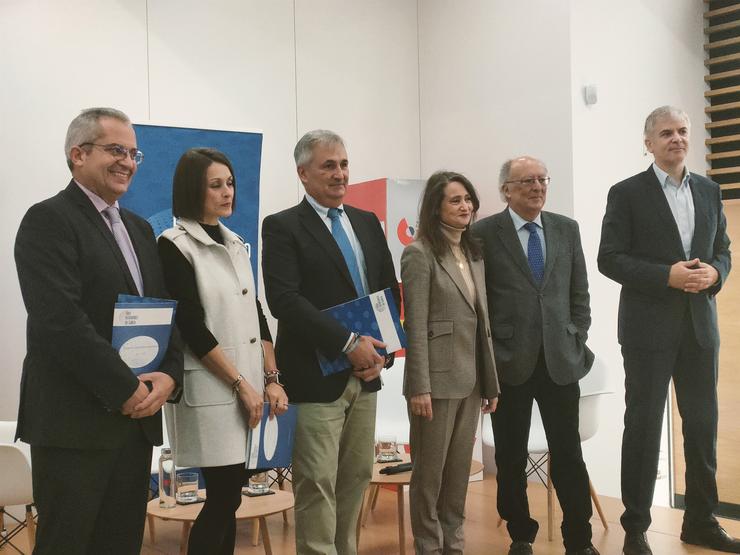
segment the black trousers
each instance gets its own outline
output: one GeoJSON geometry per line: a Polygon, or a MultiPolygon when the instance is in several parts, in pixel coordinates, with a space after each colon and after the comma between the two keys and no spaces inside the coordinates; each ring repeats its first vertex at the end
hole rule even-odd
{"type": "Polygon", "coordinates": [[[140,553],[149,491],[152,449],[137,422],[129,428],[125,444],[119,449],[77,449],[37,446],[31,446],[34,499],[39,517],[34,554],[97,555],[134,555],[140,553]]]}
{"type": "Polygon", "coordinates": [[[672,377],[682,423],[686,469],[685,477],[686,483],[684,528],[699,529],[716,526],[717,522],[713,515],[718,505],[716,478],[716,448],[718,413],[717,390],[717,348],[704,349],[697,344],[690,315],[686,312],[681,339],[671,350],[652,351],[623,347],[626,399],[621,472],[622,496],[625,511],[620,520],[625,531],[645,532],[651,523],[650,509],[654,493],[664,412],[669,384],[672,377]]]}
{"type": "Polygon", "coordinates": [[[236,519],[235,514],[242,501],[242,486],[248,482],[249,477],[262,470],[247,470],[243,462],[238,464],[216,467],[201,467],[207,493],[203,508],[196,519],[190,532],[188,547],[188,555],[233,555],[235,546],[236,526],[236,519]]]}
{"type": "Polygon", "coordinates": [[[592,515],[588,475],[582,456],[580,437],[578,433],[580,388],[578,382],[562,386],[554,383],[547,372],[542,351],[532,376],[524,384],[513,386],[502,383],[497,411],[492,415],[498,488],[497,503],[499,515],[505,520],[512,540],[534,542],[539,526],[530,515],[527,494],[526,468],[528,452],[528,441],[533,400],[537,401],[541,414],[550,453],[549,471],[563,512],[562,533],[566,549],[581,549],[591,544],[591,526],[589,521],[592,515]]]}

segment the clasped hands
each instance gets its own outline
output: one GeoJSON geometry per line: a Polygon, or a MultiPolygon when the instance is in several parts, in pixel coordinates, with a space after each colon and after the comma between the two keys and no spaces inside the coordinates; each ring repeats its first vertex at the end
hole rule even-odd
{"type": "Polygon", "coordinates": [[[697,293],[710,287],[716,283],[719,278],[718,272],[714,267],[696,258],[692,260],[675,262],[670,268],[668,283],[669,287],[681,290],[688,293],[697,293]]]}
{"type": "Polygon", "coordinates": [[[176,384],[172,377],[162,372],[141,373],[138,377],[139,382],[137,388],[128,400],[121,406],[121,413],[135,419],[143,418],[156,414],[164,404],[170,397],[175,388],[176,384]],[[146,381],[150,383],[151,388],[146,385],[146,381]]]}
{"type": "Polygon", "coordinates": [[[366,382],[376,379],[380,374],[385,362],[385,358],[377,352],[376,348],[385,348],[386,344],[378,340],[371,336],[361,336],[357,347],[351,352],[346,354],[353,368],[353,375],[358,378],[366,382]]]}

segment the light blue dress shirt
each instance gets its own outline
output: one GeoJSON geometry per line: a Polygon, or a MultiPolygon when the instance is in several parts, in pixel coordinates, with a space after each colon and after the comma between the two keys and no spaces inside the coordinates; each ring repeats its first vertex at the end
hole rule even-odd
{"type": "MultiPolygon", "coordinates": [[[[524,219],[520,216],[510,207],[508,209],[512,219],[526,259],[527,258],[528,252],[528,244],[530,233],[524,226],[530,221],[524,219]]],[[[531,222],[537,225],[537,233],[542,247],[543,261],[546,261],[546,248],[544,232],[541,220],[541,213],[531,222]]]]}
{"type": "Polygon", "coordinates": [[[687,168],[684,171],[684,175],[680,184],[677,185],[671,177],[654,163],[652,167],[658,179],[673,216],[678,228],[686,260],[690,259],[692,242],[695,226],[695,211],[692,194],[689,183],[690,179],[690,174],[687,168]]]}
{"type": "MultiPolygon", "coordinates": [[[[348,237],[357,261],[364,290],[370,292],[367,280],[367,270],[363,250],[342,205],[338,207],[341,211],[340,220],[343,228],[348,237]]],[[[309,203],[317,213],[331,234],[331,220],[328,215],[328,207],[324,207],[310,195],[306,194],[306,198],[309,203]]]]}

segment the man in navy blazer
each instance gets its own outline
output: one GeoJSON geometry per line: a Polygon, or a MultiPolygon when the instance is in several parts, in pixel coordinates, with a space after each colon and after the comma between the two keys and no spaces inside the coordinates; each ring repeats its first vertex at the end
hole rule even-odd
{"type": "Polygon", "coordinates": [[[655,159],[647,170],[614,185],[609,192],[598,258],[599,271],[622,285],[618,321],[618,334],[624,360],[626,397],[625,427],[622,448],[622,497],[625,508],[621,521],[625,532],[624,555],[650,555],[651,551],[645,533],[651,522],[650,512],[655,484],[664,409],[669,383],[673,379],[683,429],[686,466],[685,512],[681,536],[683,542],[740,554],[740,542],[727,535],[713,515],[719,503],[716,483],[717,383],[719,338],[715,297],[730,273],[731,260],[719,185],[686,169],[685,160],[689,145],[690,127],[689,117],[678,108],[663,105],[646,118],[644,133],[645,146],[655,159]]]}
{"type": "Polygon", "coordinates": [[[262,263],[266,295],[272,315],[278,319],[276,357],[290,400],[299,406],[293,456],[296,531],[296,550],[299,555],[356,554],[356,524],[364,492],[372,473],[376,401],[381,369],[390,364],[375,349],[383,345],[370,336],[359,336],[322,310],[391,287],[396,303],[400,307],[400,293],[392,260],[380,222],[374,214],[342,203],[348,187],[349,163],[342,138],[330,131],[316,130],[305,134],[297,143],[294,153],[298,174],[307,194],[296,206],[265,218],[262,229],[263,251],[262,263]],[[324,377],[318,364],[317,351],[334,360],[344,351],[353,368],[324,377]]]}
{"type": "Polygon", "coordinates": [[[111,108],[86,109],[70,123],[64,147],[73,179],[66,188],[53,197],[32,206],[22,220],[16,239],[15,256],[21,289],[27,312],[27,354],[23,366],[17,436],[31,445],[34,499],[39,519],[34,554],[134,554],[140,551],[144,524],[153,444],[162,444],[161,407],[182,380],[182,354],[175,333],[159,370],[135,376],[111,344],[114,305],[119,293],[166,297],[153,231],[146,221],[118,206],[117,199],[125,193],[142,157],[128,116],[111,108]]]}

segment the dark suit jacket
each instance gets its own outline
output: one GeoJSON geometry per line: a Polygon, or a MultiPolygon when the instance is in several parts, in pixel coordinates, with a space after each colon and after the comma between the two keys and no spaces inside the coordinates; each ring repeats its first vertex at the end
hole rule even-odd
{"type": "MultiPolygon", "coordinates": [[[[338,398],[346,386],[351,371],[346,371],[326,377],[322,375],[317,359],[317,349],[330,358],[336,358],[347,341],[350,331],[321,310],[355,299],[357,295],[345,261],[331,233],[314,209],[305,198],[302,202],[291,208],[265,218],[262,227],[262,265],[266,296],[272,315],[278,319],[278,330],[276,340],[276,359],[291,402],[331,402],[338,398]]],[[[344,205],[345,210],[363,250],[367,269],[367,280],[370,291],[374,292],[390,287],[400,309],[400,294],[391,255],[388,249],[384,233],[376,216],[372,213],[344,205]]],[[[366,390],[377,391],[380,387],[380,379],[364,384],[366,390]]]]}
{"type": "Polygon", "coordinates": [[[719,345],[715,296],[728,276],[731,265],[729,245],[719,186],[705,177],[690,173],[690,184],[695,210],[695,227],[690,258],[698,258],[716,268],[719,274],[719,283],[697,294],[686,293],[667,286],[671,264],[686,259],[678,229],[660,184],[652,167],[615,185],[609,191],[598,258],[599,271],[621,284],[618,326],[619,342],[624,346],[653,350],[675,347],[680,339],[684,315],[690,310],[697,341],[703,348],[715,348],[719,345]]]}
{"type": "Polygon", "coordinates": [[[586,345],[587,333],[591,323],[587,275],[578,226],[574,220],[554,213],[542,212],[541,217],[545,237],[546,253],[544,276],[540,286],[535,282],[507,207],[504,211],[483,219],[474,225],[474,231],[483,241],[489,314],[493,336],[494,351],[499,378],[502,382],[512,385],[522,385],[533,373],[542,347],[547,369],[553,381],[561,386],[575,382],[590,371],[594,356],[586,345]]]}
{"type": "MultiPolygon", "coordinates": [[[[115,448],[122,445],[131,426],[141,425],[151,444],[162,444],[161,414],[136,421],[121,414],[119,409],[138,387],[138,380],[111,345],[113,309],[119,293],[138,294],[132,277],[112,233],[89,199],[73,181],[66,188],[55,196],[31,207],[23,218],[16,238],[15,255],[21,290],[27,311],[27,353],[23,367],[17,436],[32,445],[77,448],[115,448]]],[[[131,212],[121,208],[121,216],[130,236],[139,261],[146,296],[166,297],[154,236],[148,223],[131,212]]],[[[177,335],[174,333],[160,370],[170,375],[179,386],[182,382],[182,356],[177,335]]]]}

